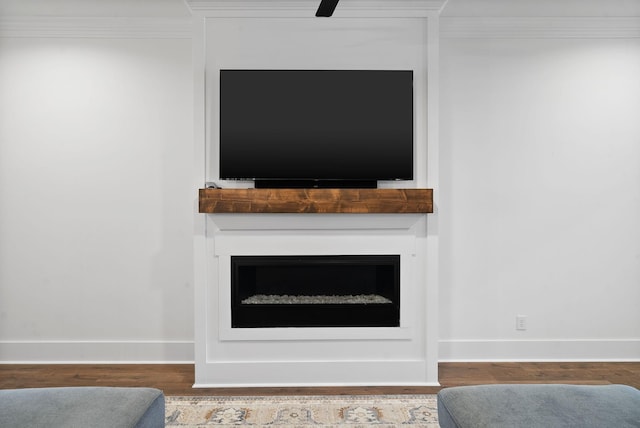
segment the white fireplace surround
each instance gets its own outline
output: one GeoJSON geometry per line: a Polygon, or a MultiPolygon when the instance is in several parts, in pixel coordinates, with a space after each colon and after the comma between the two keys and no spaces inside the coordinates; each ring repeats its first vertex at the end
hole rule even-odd
{"type": "Polygon", "coordinates": [[[217,127],[218,70],[224,68],[259,68],[410,69],[414,71],[414,180],[407,182],[380,182],[379,187],[434,188],[434,214],[196,214],[195,248],[196,272],[195,331],[196,353],[196,387],[354,385],[437,385],[438,334],[437,141],[438,13],[444,1],[385,2],[373,1],[340,4],[332,18],[316,18],[309,14],[311,2],[274,2],[275,8],[258,8],[255,2],[225,2],[213,0],[190,2],[194,15],[194,41],[196,144],[197,185],[201,188],[207,182],[216,182],[225,187],[252,187],[251,183],[220,182],[217,161],[218,142],[217,127]],[[400,327],[231,328],[231,255],[400,255],[400,327]]]}
{"type": "Polygon", "coordinates": [[[426,350],[427,346],[425,324],[427,302],[425,248],[426,214],[366,214],[346,215],[347,222],[340,227],[340,214],[215,214],[206,216],[207,284],[201,304],[205,305],[203,321],[206,340],[204,363],[197,363],[197,386],[334,385],[427,384],[426,350]],[[230,258],[234,255],[372,255],[377,254],[400,254],[400,327],[280,328],[231,328],[230,258]]]}

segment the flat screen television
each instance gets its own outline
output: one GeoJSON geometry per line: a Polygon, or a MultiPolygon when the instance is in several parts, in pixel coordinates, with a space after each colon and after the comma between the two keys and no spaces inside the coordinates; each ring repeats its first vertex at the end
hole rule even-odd
{"type": "Polygon", "coordinates": [[[255,187],[376,187],[379,180],[413,180],[414,119],[413,72],[408,70],[220,70],[220,140],[219,163],[220,178],[226,180],[255,180],[255,187]]]}

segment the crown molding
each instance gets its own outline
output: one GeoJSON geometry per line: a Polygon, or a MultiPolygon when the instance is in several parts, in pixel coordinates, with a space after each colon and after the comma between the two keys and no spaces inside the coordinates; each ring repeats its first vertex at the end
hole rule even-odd
{"type": "Polygon", "coordinates": [[[192,26],[190,18],[147,18],[89,17],[2,17],[0,21],[0,37],[35,38],[39,37],[50,38],[114,38],[137,39],[192,39],[192,26]]]}
{"type": "Polygon", "coordinates": [[[526,39],[549,38],[640,38],[640,17],[440,17],[440,34],[442,38],[456,39],[465,38],[499,39],[514,38],[526,39]]]}
{"type": "MultiPolygon", "coordinates": [[[[184,0],[193,12],[198,12],[211,16],[230,17],[314,17],[320,0],[184,0]]],[[[433,13],[439,13],[448,0],[345,0],[338,4],[333,17],[348,17],[361,16],[384,17],[398,17],[427,16],[433,13]]]]}

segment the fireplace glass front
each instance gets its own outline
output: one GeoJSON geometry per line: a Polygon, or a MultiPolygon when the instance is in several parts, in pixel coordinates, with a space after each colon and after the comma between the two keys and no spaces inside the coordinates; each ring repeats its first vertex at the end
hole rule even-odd
{"type": "Polygon", "coordinates": [[[400,323],[400,255],[337,255],[333,256],[231,256],[231,268],[232,306],[231,311],[233,328],[303,327],[398,327],[400,323]]]}

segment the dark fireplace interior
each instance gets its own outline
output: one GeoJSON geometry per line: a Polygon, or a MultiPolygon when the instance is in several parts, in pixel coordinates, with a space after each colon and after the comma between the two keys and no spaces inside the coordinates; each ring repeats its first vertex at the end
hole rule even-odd
{"type": "Polygon", "coordinates": [[[231,256],[232,328],[303,327],[398,327],[400,323],[400,255],[338,255],[332,256],[231,256]]]}

